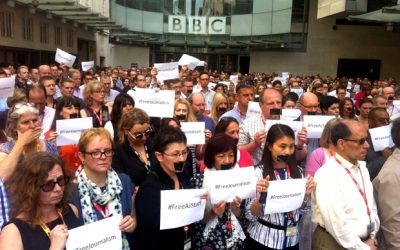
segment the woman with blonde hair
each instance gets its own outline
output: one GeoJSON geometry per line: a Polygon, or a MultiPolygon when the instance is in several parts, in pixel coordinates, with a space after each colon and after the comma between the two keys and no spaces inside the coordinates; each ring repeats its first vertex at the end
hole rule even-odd
{"type": "Polygon", "coordinates": [[[110,120],[111,111],[112,107],[105,105],[105,88],[102,82],[96,81],[90,81],[85,87],[83,93],[83,99],[87,107],[80,111],[82,117],[93,117],[93,128],[100,127],[104,127],[106,123],[110,120]]]}
{"type": "Polygon", "coordinates": [[[195,117],[192,109],[190,104],[187,100],[180,98],[181,99],[176,99],[174,105],[174,117],[176,118],[181,122],[195,122],[197,121],[195,117]]]}
{"type": "Polygon", "coordinates": [[[228,98],[225,94],[221,93],[216,93],[214,96],[213,102],[211,110],[210,116],[213,120],[215,124],[217,124],[219,119],[226,111],[230,110],[230,104],[228,98]]]}

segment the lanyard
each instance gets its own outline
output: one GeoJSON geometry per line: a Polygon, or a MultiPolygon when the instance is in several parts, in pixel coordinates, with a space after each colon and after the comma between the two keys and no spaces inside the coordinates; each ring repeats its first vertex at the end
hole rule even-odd
{"type": "Polygon", "coordinates": [[[140,153],[138,153],[132,146],[132,149],[134,152],[138,157],[143,164],[144,162],[145,167],[147,170],[147,172],[150,172],[150,165],[151,165],[149,156],[148,152],[147,147],[148,146],[144,145],[146,155],[147,163],[143,160],[140,153]]]}
{"type": "Polygon", "coordinates": [[[246,115],[243,115],[240,111],[238,107],[236,107],[236,110],[238,114],[240,120],[243,121],[246,117],[246,115]]]}
{"type": "Polygon", "coordinates": [[[102,107],[99,111],[100,117],[95,110],[91,108],[90,108],[96,117],[99,122],[99,123],[102,128],[103,119],[102,118],[102,112],[103,114],[102,110],[103,112],[102,107]]]}
{"type": "MultiPolygon", "coordinates": [[[[40,220],[40,225],[42,229],[46,234],[49,238],[50,236],[50,231],[51,231],[47,225],[47,224],[41,221],[40,220]]],[[[57,212],[62,221],[64,225],[66,224],[64,220],[63,216],[60,209],[57,209],[57,212]]]]}
{"type": "Polygon", "coordinates": [[[365,192],[365,185],[361,169],[360,172],[363,184],[363,191],[357,181],[354,177],[353,175],[347,167],[343,165],[344,164],[335,157],[336,162],[343,167],[349,176],[353,181],[362,197],[365,203],[367,209],[367,213],[371,224],[372,220],[371,219],[371,212],[369,207],[367,198],[365,192]]]}
{"type": "Polygon", "coordinates": [[[96,210],[104,217],[102,218],[108,218],[110,216],[108,206],[108,202],[105,206],[103,210],[102,207],[98,204],[93,202],[94,205],[96,210]]]}

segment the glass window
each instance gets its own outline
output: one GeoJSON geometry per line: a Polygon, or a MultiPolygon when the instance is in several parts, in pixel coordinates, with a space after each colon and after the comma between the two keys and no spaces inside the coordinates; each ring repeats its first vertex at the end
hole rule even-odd
{"type": "Polygon", "coordinates": [[[253,0],[236,0],[236,2],[234,6],[233,14],[248,14],[252,13],[253,5],[253,0]]]}
{"type": "Polygon", "coordinates": [[[160,12],[161,8],[161,1],[157,0],[143,0],[142,5],[143,3],[143,7],[142,10],[156,12],[160,12]]]}

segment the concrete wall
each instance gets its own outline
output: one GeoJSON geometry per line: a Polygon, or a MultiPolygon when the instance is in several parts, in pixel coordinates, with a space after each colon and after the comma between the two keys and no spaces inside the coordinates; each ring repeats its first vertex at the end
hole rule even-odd
{"type": "Polygon", "coordinates": [[[383,26],[350,26],[338,25],[336,30],[331,29],[335,23],[335,16],[325,18],[317,20],[317,1],[310,1],[309,23],[308,30],[307,51],[303,53],[301,52],[269,52],[253,51],[250,55],[250,71],[263,72],[275,72],[279,73],[288,71],[294,74],[315,74],[319,73],[323,76],[336,76],[337,72],[338,58],[365,59],[377,59],[381,60],[381,69],[380,78],[384,78],[393,76],[400,80],[400,72],[398,64],[398,57],[400,54],[400,32],[387,32],[383,26]]]}
{"type": "Polygon", "coordinates": [[[110,66],[114,67],[120,65],[123,67],[130,67],[131,63],[138,63],[139,68],[140,67],[148,67],[149,65],[150,57],[149,59],[150,53],[149,48],[147,47],[140,47],[120,45],[114,44],[110,44],[110,59],[111,57],[110,66]]]}

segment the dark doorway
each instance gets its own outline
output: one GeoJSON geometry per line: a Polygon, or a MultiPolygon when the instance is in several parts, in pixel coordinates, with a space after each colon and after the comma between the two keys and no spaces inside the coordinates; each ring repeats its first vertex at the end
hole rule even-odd
{"type": "Polygon", "coordinates": [[[240,56],[240,57],[239,61],[240,59],[239,65],[240,69],[239,71],[243,74],[249,73],[250,57],[248,56],[240,56]]]}
{"type": "Polygon", "coordinates": [[[358,77],[367,78],[372,81],[379,80],[380,72],[381,60],[356,59],[338,59],[338,65],[337,76],[340,77],[354,77],[354,78],[358,77]]]}

